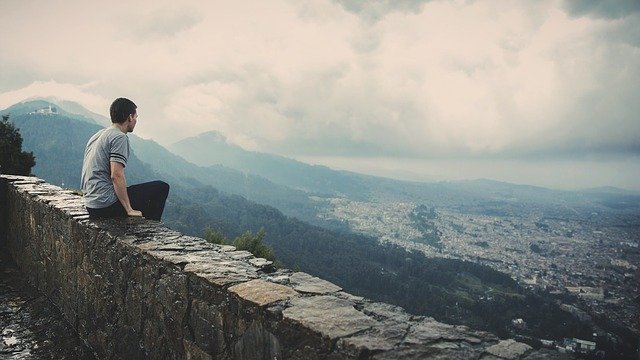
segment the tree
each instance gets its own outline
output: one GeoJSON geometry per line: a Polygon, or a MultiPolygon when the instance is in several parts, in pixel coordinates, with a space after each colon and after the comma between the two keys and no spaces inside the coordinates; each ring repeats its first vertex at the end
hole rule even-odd
{"type": "Polygon", "coordinates": [[[237,237],[231,243],[229,240],[220,230],[214,230],[210,227],[207,227],[204,232],[204,238],[209,242],[215,244],[231,245],[235,246],[237,250],[245,250],[251,252],[254,256],[266,259],[272,261],[276,261],[276,257],[272,248],[264,243],[263,240],[266,234],[265,229],[261,228],[254,236],[249,230],[237,237]]]}
{"type": "Polygon", "coordinates": [[[206,227],[204,233],[204,238],[210,243],[222,245],[224,244],[228,244],[229,242],[228,238],[218,229],[214,230],[210,227],[206,227]]]}
{"type": "Polygon", "coordinates": [[[234,240],[233,245],[239,250],[245,250],[251,252],[254,256],[263,258],[268,260],[275,261],[275,255],[273,249],[267,245],[262,242],[266,233],[263,227],[256,233],[255,237],[250,231],[245,232],[234,240]]]}
{"type": "Polygon", "coordinates": [[[35,164],[35,160],[32,152],[22,152],[22,138],[19,132],[9,120],[9,115],[3,115],[0,124],[0,174],[25,175],[31,175],[31,169],[35,164]]]}

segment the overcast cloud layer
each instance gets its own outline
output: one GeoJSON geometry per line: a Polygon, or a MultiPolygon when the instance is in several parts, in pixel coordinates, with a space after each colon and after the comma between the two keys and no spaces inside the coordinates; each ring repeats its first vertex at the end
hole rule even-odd
{"type": "MultiPolygon", "coordinates": [[[[131,97],[141,108],[137,134],[166,144],[213,129],[245,148],[308,159],[322,159],[391,158],[438,162],[448,159],[477,159],[524,163],[545,161],[591,161],[624,164],[629,173],[640,173],[640,2],[632,1],[357,1],[353,0],[202,2],[176,4],[172,1],[122,2],[115,3],[76,1],[0,1],[0,18],[5,34],[0,39],[0,108],[32,96],[57,96],[82,103],[91,110],[106,115],[110,101],[119,96],[131,97]]],[[[617,181],[615,174],[595,184],[640,188],[633,180],[617,181]]]]}

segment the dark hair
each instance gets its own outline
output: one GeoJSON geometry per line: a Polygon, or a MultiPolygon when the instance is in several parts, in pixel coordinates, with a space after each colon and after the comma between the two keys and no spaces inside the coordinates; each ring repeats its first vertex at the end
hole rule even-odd
{"type": "Polygon", "coordinates": [[[129,116],[136,113],[137,106],[131,100],[124,98],[118,98],[111,104],[110,111],[110,115],[112,123],[123,123],[127,120],[129,116]]]}

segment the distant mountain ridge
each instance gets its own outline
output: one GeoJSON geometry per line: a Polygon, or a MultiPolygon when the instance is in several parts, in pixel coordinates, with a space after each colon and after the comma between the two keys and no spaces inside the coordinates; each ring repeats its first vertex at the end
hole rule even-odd
{"type": "Polygon", "coordinates": [[[44,109],[51,108],[55,109],[55,114],[56,114],[83,121],[88,123],[106,126],[111,123],[109,119],[101,115],[92,112],[77,103],[65,100],[60,100],[53,98],[37,97],[20,102],[0,111],[1,115],[11,114],[12,116],[34,113],[44,109]]]}
{"type": "MultiPolygon", "coordinates": [[[[425,183],[396,180],[333,170],[327,167],[310,165],[280,156],[250,151],[229,143],[220,133],[208,132],[172,144],[173,153],[152,140],[145,140],[131,134],[132,151],[155,170],[174,178],[199,179],[197,183],[214,186],[222,191],[243,196],[250,200],[276,207],[289,216],[296,216],[311,223],[333,227],[336,223],[324,224],[316,215],[324,205],[310,198],[317,195],[321,198],[340,197],[356,201],[406,202],[482,213],[503,214],[515,211],[530,211],[530,204],[542,205],[552,213],[555,207],[591,208],[595,206],[604,206],[610,209],[632,209],[640,206],[639,195],[623,190],[607,188],[580,192],[554,190],[527,185],[517,185],[486,179],[447,182],[425,183]]],[[[35,110],[51,106],[60,106],[43,100],[33,100],[16,104],[0,112],[4,114],[11,113],[12,119],[19,120],[21,114],[32,120],[35,110]]],[[[98,126],[95,121],[86,115],[76,115],[60,107],[56,117],[77,120],[98,126]]],[[[83,109],[81,105],[69,102],[57,101],[69,108],[83,109]]],[[[73,180],[74,175],[61,175],[69,178],[64,183],[72,186],[79,180],[73,180]]],[[[46,131],[35,126],[34,131],[43,132],[41,142],[47,143],[46,131]]],[[[87,139],[69,138],[68,143],[83,142],[82,147],[87,139]]],[[[41,159],[52,155],[48,152],[39,155],[41,159]]],[[[89,110],[79,111],[90,115],[89,110]]],[[[35,172],[42,165],[36,164],[35,172]]]]}
{"type": "Polygon", "coordinates": [[[495,208],[502,207],[511,211],[531,211],[529,204],[542,204],[553,214],[555,207],[564,207],[569,205],[578,209],[583,207],[604,206],[611,208],[626,208],[630,206],[628,197],[640,199],[638,194],[621,189],[617,190],[609,188],[584,191],[571,191],[555,190],[529,185],[520,185],[486,179],[433,182],[428,183],[397,180],[365,175],[344,171],[336,171],[324,166],[314,166],[280,156],[245,150],[238,146],[229,143],[224,136],[216,132],[208,132],[179,141],[169,147],[173,152],[194,163],[203,166],[217,164],[266,178],[274,183],[301,190],[312,195],[318,195],[322,197],[342,197],[357,201],[380,201],[424,203],[432,206],[471,209],[480,213],[507,214],[504,210],[499,211],[495,208]]]}
{"type": "Polygon", "coordinates": [[[275,183],[302,190],[309,193],[331,196],[344,196],[356,199],[364,199],[369,195],[361,185],[360,178],[366,176],[344,171],[336,171],[324,166],[316,165],[311,165],[281,156],[245,150],[238,146],[229,143],[223,135],[214,131],[210,131],[185,139],[168,146],[171,151],[198,165],[203,166],[221,165],[263,177],[275,183]]]}

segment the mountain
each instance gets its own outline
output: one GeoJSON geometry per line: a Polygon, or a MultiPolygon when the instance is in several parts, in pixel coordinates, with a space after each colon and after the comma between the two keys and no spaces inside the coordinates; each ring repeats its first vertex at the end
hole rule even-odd
{"type": "Polygon", "coordinates": [[[581,190],[581,192],[588,193],[608,194],[625,195],[639,195],[638,191],[633,191],[616,187],[610,186],[603,186],[601,187],[589,188],[581,190]]]}
{"type": "Polygon", "coordinates": [[[360,179],[365,176],[344,171],[336,171],[324,166],[306,164],[298,161],[280,156],[245,150],[228,142],[224,136],[217,132],[212,131],[203,133],[197,136],[181,140],[169,146],[169,150],[198,165],[203,166],[221,165],[260,176],[274,183],[301,190],[311,194],[326,196],[345,196],[355,200],[366,200],[370,195],[367,190],[362,188],[360,179]]]}
{"type": "Polygon", "coordinates": [[[463,213],[472,213],[496,216],[506,216],[510,214],[525,214],[537,211],[548,216],[557,216],[559,212],[578,214],[590,213],[603,207],[613,209],[640,210],[640,199],[636,194],[605,189],[598,191],[562,191],[527,185],[519,185],[484,179],[442,182],[418,182],[404,181],[365,175],[344,171],[336,171],[324,166],[314,166],[280,156],[245,150],[238,146],[229,143],[224,136],[216,132],[208,132],[182,140],[169,146],[173,152],[194,163],[203,166],[217,165],[236,169],[265,178],[274,183],[303,191],[310,195],[346,198],[353,201],[378,202],[399,202],[423,204],[440,208],[448,208],[463,213]]]}
{"type": "Polygon", "coordinates": [[[317,218],[318,204],[310,199],[309,195],[302,191],[293,189],[281,184],[276,184],[260,176],[240,171],[221,165],[203,167],[195,165],[172,153],[152,140],[146,140],[130,135],[131,146],[139,157],[159,171],[179,178],[194,179],[204,184],[212,186],[227,193],[240,195],[258,203],[269,205],[278,209],[288,216],[295,216],[302,220],[316,224],[322,224],[331,227],[337,224],[330,224],[317,218]]]}
{"type": "Polygon", "coordinates": [[[78,103],[66,100],[57,99],[57,98],[46,97],[41,99],[55,104],[69,113],[80,117],[86,119],[93,121],[103,126],[110,126],[112,122],[111,122],[110,118],[93,112],[88,110],[78,103]]]}
{"type": "Polygon", "coordinates": [[[12,116],[31,114],[49,115],[50,116],[58,115],[83,121],[92,124],[100,124],[105,125],[104,120],[105,118],[98,115],[87,110],[80,105],[76,103],[68,101],[55,101],[50,98],[37,98],[35,99],[27,100],[13,105],[6,109],[0,111],[0,115],[10,114],[12,116]],[[95,120],[100,118],[100,122],[95,120]]]}

